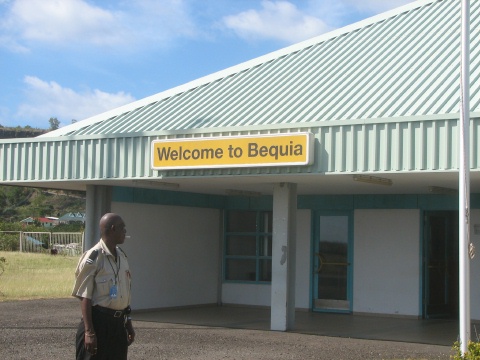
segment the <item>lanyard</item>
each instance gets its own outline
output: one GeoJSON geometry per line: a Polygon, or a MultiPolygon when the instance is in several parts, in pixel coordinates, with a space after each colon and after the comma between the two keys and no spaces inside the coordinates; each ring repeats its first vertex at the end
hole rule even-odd
{"type": "Polygon", "coordinates": [[[114,285],[118,283],[119,279],[120,264],[121,258],[119,254],[118,256],[118,266],[116,263],[117,270],[115,273],[115,269],[110,260],[109,256],[107,254],[107,259],[113,271],[115,276],[115,280],[114,285]]]}

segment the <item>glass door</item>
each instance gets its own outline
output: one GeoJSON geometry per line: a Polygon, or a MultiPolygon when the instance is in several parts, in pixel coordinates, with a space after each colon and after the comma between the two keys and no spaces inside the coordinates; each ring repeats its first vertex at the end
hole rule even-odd
{"type": "Polygon", "coordinates": [[[318,215],[316,221],[316,234],[314,238],[313,279],[313,310],[323,310],[341,312],[347,312],[351,311],[351,275],[350,226],[350,219],[349,215],[318,215]]]}
{"type": "Polygon", "coordinates": [[[442,212],[426,212],[425,217],[424,254],[424,318],[450,318],[458,316],[458,212],[448,211],[442,212]]]}

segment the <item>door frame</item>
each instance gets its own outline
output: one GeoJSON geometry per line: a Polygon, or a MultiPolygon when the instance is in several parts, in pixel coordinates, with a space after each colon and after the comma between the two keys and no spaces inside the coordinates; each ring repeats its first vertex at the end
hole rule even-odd
{"type": "Polygon", "coordinates": [[[456,242],[454,237],[458,234],[458,211],[452,210],[432,210],[423,212],[423,216],[422,257],[422,277],[421,281],[422,285],[422,301],[421,305],[422,313],[422,318],[426,319],[439,318],[447,318],[458,317],[458,313],[455,313],[455,309],[458,309],[458,284],[458,236],[456,242]],[[446,218],[447,224],[445,246],[445,252],[450,252],[450,255],[445,255],[447,262],[450,257],[453,261],[453,266],[446,263],[446,269],[444,275],[446,284],[445,295],[448,298],[444,308],[451,309],[443,313],[430,313],[428,309],[428,299],[430,288],[428,262],[427,264],[429,254],[428,249],[428,243],[430,240],[430,235],[428,231],[430,227],[430,216],[441,216],[446,218]],[[447,274],[449,269],[452,275],[447,274]]]}
{"type": "Polygon", "coordinates": [[[314,312],[345,313],[352,313],[353,309],[353,261],[354,257],[353,250],[354,221],[353,210],[312,210],[311,219],[312,228],[310,258],[311,258],[310,267],[310,286],[309,307],[314,312]],[[347,300],[349,303],[348,309],[322,308],[316,308],[314,296],[315,296],[316,269],[317,257],[316,253],[317,245],[317,240],[320,234],[320,216],[346,216],[348,220],[348,231],[347,260],[349,264],[347,270],[347,300]]]}

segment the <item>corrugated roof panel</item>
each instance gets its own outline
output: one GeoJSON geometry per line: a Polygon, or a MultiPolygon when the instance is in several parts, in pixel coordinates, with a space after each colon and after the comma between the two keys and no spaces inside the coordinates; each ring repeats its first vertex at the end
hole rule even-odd
{"type": "MultiPolygon", "coordinates": [[[[269,103],[260,101],[274,92],[276,88],[280,86],[286,76],[295,65],[295,60],[298,56],[286,56],[260,66],[253,72],[249,71],[245,73],[241,80],[237,82],[233,82],[226,93],[229,99],[223,99],[222,96],[218,97],[214,108],[210,115],[210,121],[202,126],[228,126],[231,122],[233,118],[237,118],[236,126],[244,126],[252,121],[252,115],[256,112],[261,113],[269,103]],[[275,70],[274,62],[281,63],[286,72],[280,76],[275,70]],[[243,96],[238,97],[238,93],[244,93],[243,96]],[[215,119],[222,120],[219,122],[215,119]],[[261,76],[256,75],[261,73],[261,76]]],[[[207,114],[202,114],[202,116],[207,116],[207,114]]]]}
{"type": "Polygon", "coordinates": [[[413,27],[410,23],[407,32],[393,39],[395,43],[388,46],[389,53],[378,57],[380,60],[375,67],[380,70],[365,72],[374,76],[367,75],[368,83],[374,85],[373,91],[363,94],[358,100],[359,107],[364,107],[357,113],[352,111],[346,118],[358,116],[365,118],[407,116],[415,114],[412,110],[412,105],[421,102],[429,91],[418,89],[424,84],[426,73],[434,68],[433,64],[426,65],[426,60],[430,56],[425,51],[432,51],[437,43],[432,34],[436,31],[425,32],[423,27],[413,27]],[[416,41],[411,41],[412,37],[416,41]],[[370,100],[364,101],[370,97],[370,100]]]}
{"type": "Polygon", "coordinates": [[[322,91],[326,93],[316,106],[323,110],[316,115],[321,119],[331,119],[352,118],[350,117],[345,117],[345,113],[351,111],[350,106],[352,102],[358,103],[359,97],[363,95],[368,89],[368,84],[363,80],[369,78],[373,72],[379,71],[383,68],[377,62],[385,57],[386,44],[383,38],[388,38],[389,29],[391,26],[391,22],[383,22],[361,30],[362,38],[353,37],[345,46],[345,49],[335,53],[340,57],[335,63],[337,69],[332,69],[333,76],[331,84],[327,83],[322,91]],[[365,45],[362,46],[356,46],[357,41],[365,45]],[[371,59],[366,62],[360,59],[371,59]]]}
{"type": "MultiPolygon", "coordinates": [[[[470,47],[471,54],[470,59],[470,68],[471,74],[476,74],[471,76],[471,81],[479,81],[480,67],[480,11],[476,11],[471,17],[471,39],[472,39],[470,47]]],[[[470,88],[471,102],[471,109],[476,109],[480,108],[480,86],[475,86],[470,88]]],[[[478,0],[476,3],[478,4],[478,0]]]]}
{"type": "Polygon", "coordinates": [[[347,114],[341,117],[350,118],[356,114],[360,117],[368,118],[379,117],[408,116],[413,114],[412,107],[412,102],[408,103],[413,96],[413,104],[420,103],[425,96],[425,91],[419,89],[424,83],[427,72],[433,67],[419,60],[421,48],[426,47],[430,47],[430,43],[435,44],[431,39],[433,37],[431,33],[421,33],[419,28],[414,29],[410,28],[408,32],[397,46],[389,46],[389,53],[385,54],[376,67],[379,71],[369,71],[365,81],[373,88],[370,92],[371,98],[365,102],[360,100],[363,98],[368,98],[368,94],[364,93],[356,100],[358,105],[347,114]],[[394,106],[384,107],[396,95],[394,106]],[[412,82],[416,83],[416,87],[412,87],[412,82]],[[412,38],[417,39],[416,41],[411,41],[412,38]]]}
{"type": "MultiPolygon", "coordinates": [[[[289,94],[282,89],[291,85],[294,81],[296,67],[294,59],[290,57],[282,60],[282,67],[286,71],[280,76],[273,73],[270,79],[263,81],[260,79],[253,79],[257,85],[251,96],[238,107],[234,107],[226,114],[225,121],[225,126],[238,118],[238,126],[247,126],[251,124],[255,124],[259,118],[273,118],[272,111],[277,110],[281,111],[284,105],[285,97],[289,94]],[[272,108],[273,103],[264,100],[265,98],[274,98],[278,99],[278,107],[272,108]]],[[[295,59],[299,58],[295,55],[295,59]]]]}
{"type": "MultiPolygon", "coordinates": [[[[103,119],[100,114],[94,121],[87,120],[88,126],[82,126],[82,122],[66,127],[55,134],[81,135],[127,133],[233,127],[267,126],[277,124],[295,124],[337,120],[383,119],[458,113],[459,103],[460,2],[456,0],[417,1],[398,10],[319,37],[246,63],[184,86],[179,91],[168,91],[121,109],[108,113],[103,119]]],[[[480,111],[480,1],[471,1],[471,79],[472,111],[480,111]]]]}
{"type": "MultiPolygon", "coordinates": [[[[439,46],[436,44],[443,44],[438,39],[434,39],[430,43],[426,44],[426,48],[433,49],[427,52],[424,57],[427,61],[421,66],[411,69],[414,71],[408,76],[408,80],[404,82],[404,87],[397,90],[402,96],[401,107],[395,108],[396,114],[403,116],[410,116],[421,113],[428,113],[427,108],[432,109],[434,104],[437,108],[433,110],[436,114],[445,110],[438,106],[442,103],[437,103],[436,98],[443,92],[442,89],[451,89],[451,85],[459,83],[458,76],[459,72],[453,72],[448,70],[455,64],[454,68],[458,69],[459,52],[454,52],[448,53],[449,49],[447,46],[439,46]],[[423,106],[424,104],[430,102],[432,106],[423,106]],[[437,45],[436,49],[433,47],[437,45]],[[441,56],[436,55],[441,54],[441,56]]],[[[457,42],[453,40],[450,45],[457,42]]],[[[450,100],[452,98],[448,98],[444,101],[450,100]]],[[[459,87],[455,85],[454,89],[459,87]]]]}
{"type": "MultiPolygon", "coordinates": [[[[186,170],[170,170],[158,172],[151,169],[151,141],[161,138],[184,138],[185,134],[181,133],[158,136],[140,134],[125,136],[106,137],[102,135],[50,139],[22,139],[15,143],[0,141],[0,182],[77,181],[116,179],[144,179],[192,176],[198,177],[247,175],[252,174],[334,174],[367,172],[376,173],[415,171],[429,172],[458,170],[458,120],[452,117],[448,119],[421,120],[411,120],[396,122],[335,122],[335,126],[324,126],[320,123],[312,127],[287,127],[283,129],[272,129],[260,131],[231,131],[198,133],[193,131],[187,136],[197,138],[216,136],[245,135],[262,133],[275,134],[286,132],[308,131],[314,134],[316,139],[321,145],[315,147],[315,163],[309,166],[265,167],[186,170]]],[[[471,142],[477,145],[480,132],[480,119],[474,118],[471,122],[471,142]]],[[[478,146],[471,146],[471,169],[480,169],[480,151],[478,146]]]]}
{"type": "MultiPolygon", "coordinates": [[[[130,112],[126,112],[118,116],[116,120],[111,122],[118,126],[117,129],[118,132],[127,132],[126,130],[130,127],[135,127],[135,124],[138,123],[139,119],[145,119],[147,114],[151,112],[155,111],[156,102],[154,102],[142,107],[135,111],[130,112]]],[[[112,124],[105,124],[105,126],[109,126],[112,124]]]]}
{"type": "MultiPolygon", "coordinates": [[[[280,89],[284,87],[286,83],[291,82],[292,74],[296,69],[297,60],[302,60],[302,57],[297,54],[290,55],[277,60],[277,65],[270,63],[268,64],[269,68],[266,77],[254,77],[250,76],[246,80],[251,89],[251,93],[237,103],[227,111],[218,112],[219,115],[224,117],[224,124],[227,125],[234,119],[238,119],[238,125],[245,126],[256,122],[256,117],[264,113],[269,111],[270,103],[262,100],[266,98],[273,97],[279,99],[278,103],[281,104],[281,97],[285,95],[280,89]],[[284,70],[283,74],[279,74],[273,69],[277,66],[281,65],[284,70]]],[[[239,87],[238,91],[243,90],[239,87]]]]}

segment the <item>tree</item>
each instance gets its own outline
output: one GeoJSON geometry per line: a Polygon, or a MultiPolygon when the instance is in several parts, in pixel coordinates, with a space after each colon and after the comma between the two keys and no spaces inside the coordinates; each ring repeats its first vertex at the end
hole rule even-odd
{"type": "Polygon", "coordinates": [[[56,117],[51,117],[49,120],[50,126],[50,130],[55,130],[59,128],[60,122],[56,117]]]}
{"type": "Polygon", "coordinates": [[[30,203],[30,199],[35,190],[30,188],[26,188],[11,186],[0,186],[0,217],[8,219],[14,218],[18,214],[18,210],[23,206],[30,203]]]}

